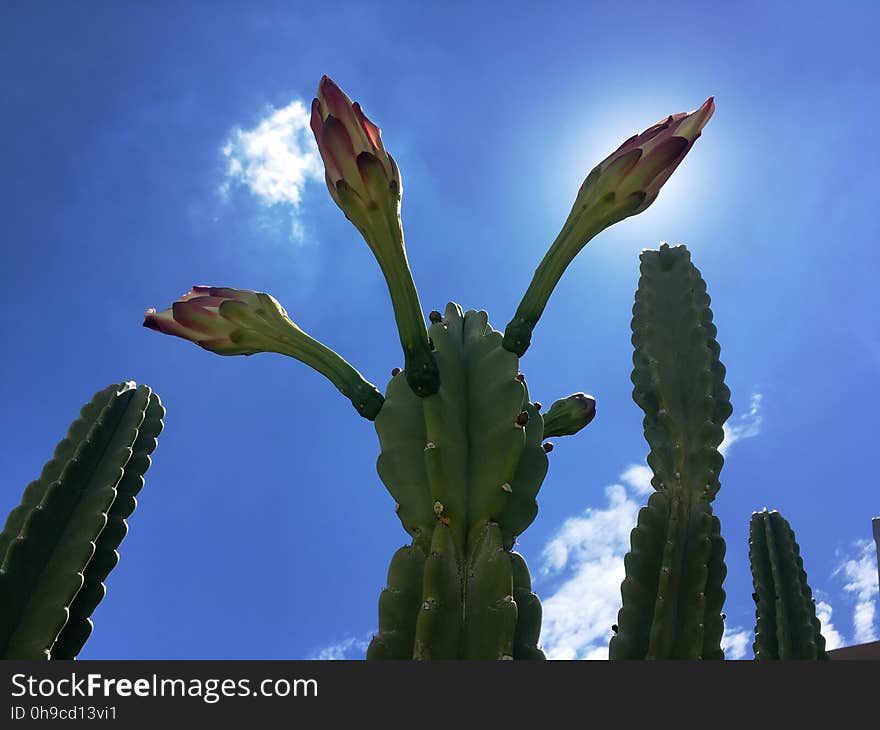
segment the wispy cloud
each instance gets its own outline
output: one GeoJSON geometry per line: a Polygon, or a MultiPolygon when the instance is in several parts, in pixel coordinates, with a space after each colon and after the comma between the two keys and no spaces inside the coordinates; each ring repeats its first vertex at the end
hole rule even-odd
{"type": "Polygon", "coordinates": [[[820,622],[820,631],[826,642],[825,650],[831,650],[843,646],[845,642],[842,636],[834,626],[831,620],[833,611],[832,607],[827,601],[821,600],[817,600],[816,605],[816,615],[820,622]]]}
{"type": "Polygon", "coordinates": [[[856,556],[844,556],[834,574],[842,575],[847,581],[843,587],[844,594],[854,603],[853,612],[853,643],[864,643],[878,640],[878,628],[876,612],[878,597],[878,570],[875,544],[869,540],[861,540],[856,543],[856,556]]]}
{"type": "Polygon", "coordinates": [[[363,659],[367,648],[373,635],[369,634],[365,636],[355,637],[351,637],[325,647],[316,652],[311,658],[317,660],[344,660],[363,659]]]}
{"type": "Polygon", "coordinates": [[[724,426],[724,439],[719,448],[720,453],[726,457],[728,451],[733,444],[740,440],[757,436],[760,432],[763,420],[762,411],[762,401],[763,397],[761,393],[756,392],[751,394],[749,410],[735,419],[733,423],[728,422],[724,426]]]}
{"type": "MultiPolygon", "coordinates": [[[[554,591],[542,600],[544,617],[541,638],[542,646],[550,659],[607,659],[608,645],[621,603],[620,586],[625,576],[624,559],[629,549],[630,532],[636,523],[639,509],[653,489],[650,483],[652,472],[645,464],[631,464],[619,475],[620,482],[605,487],[605,508],[589,507],[581,514],[566,520],[544,548],[542,567],[536,579],[536,587],[558,581],[554,591]]],[[[725,431],[724,452],[736,441],[758,435],[761,424],[761,393],[753,393],[749,410],[725,431]]],[[[743,658],[752,640],[751,631],[735,627],[726,630],[722,644],[729,659],[743,658]]]]}
{"type": "Polygon", "coordinates": [[[266,205],[286,204],[291,207],[291,236],[297,240],[303,237],[302,225],[297,216],[304,186],[310,181],[323,180],[323,169],[318,151],[309,126],[309,112],[302,100],[296,99],[281,109],[270,108],[269,113],[251,129],[234,127],[221,151],[227,162],[226,177],[219,190],[224,197],[228,196],[233,185],[243,186],[266,205]]]}

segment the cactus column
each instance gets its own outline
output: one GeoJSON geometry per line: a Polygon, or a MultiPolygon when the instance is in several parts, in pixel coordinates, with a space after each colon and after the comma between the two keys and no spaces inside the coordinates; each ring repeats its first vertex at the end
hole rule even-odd
{"type": "Polygon", "coordinates": [[[828,659],[819,621],[816,615],[815,604],[794,533],[789,524],[778,512],[765,510],[752,514],[750,525],[749,554],[755,592],[753,596],[756,603],[756,618],[754,654],[756,660],[828,659]]]}
{"type": "Polygon", "coordinates": [[[377,465],[380,476],[397,503],[397,514],[413,542],[396,553],[388,573],[388,586],[380,597],[379,632],[369,647],[367,658],[460,658],[493,659],[542,656],[536,645],[541,609],[531,589],[523,558],[511,551],[516,537],[531,523],[537,512],[535,499],[547,470],[547,456],[542,446],[543,419],[531,401],[515,355],[501,347],[502,334],[489,327],[486,312],[463,311],[450,303],[443,318],[435,316],[429,332],[440,375],[440,390],[426,399],[416,396],[400,371],[388,385],[386,400],[375,422],[382,450],[377,465]]]}
{"type": "Polygon", "coordinates": [[[656,490],[639,514],[638,523],[631,535],[631,549],[625,559],[626,577],[621,587],[623,603],[609,650],[611,659],[721,659],[722,618],[725,545],[710,504],[719,488],[718,474],[724,461],[717,448],[723,440],[723,424],[731,412],[730,402],[705,285],[685,246],[662,248],[641,253],[641,273],[632,318],[634,353],[633,398],[645,413],[643,424],[650,451],[648,462],[653,471],[652,484],[656,490]]]}

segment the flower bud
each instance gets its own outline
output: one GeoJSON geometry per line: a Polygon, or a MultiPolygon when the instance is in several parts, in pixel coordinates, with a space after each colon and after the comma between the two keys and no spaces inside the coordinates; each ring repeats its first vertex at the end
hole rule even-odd
{"type": "Polygon", "coordinates": [[[222,355],[249,355],[259,352],[276,352],[298,359],[324,375],[350,400],[361,415],[373,421],[385,400],[376,387],[369,383],[348,363],[336,353],[308,335],[292,322],[283,307],[271,295],[245,290],[205,286],[195,286],[169,308],[159,312],[151,308],[146,311],[143,326],[188,340],[212,352],[222,355]]]}
{"type": "Polygon", "coordinates": [[[576,434],[594,419],[596,411],[596,401],[592,396],[582,393],[578,393],[555,401],[544,416],[544,425],[543,438],[576,434]]]}
{"type": "Polygon", "coordinates": [[[439,372],[428,342],[426,324],[407,259],[400,216],[400,204],[402,188],[399,170],[394,160],[384,147],[380,129],[368,119],[357,102],[353,102],[328,76],[321,79],[311,110],[311,125],[325,168],[327,186],[335,202],[360,232],[376,257],[387,283],[404,354],[407,381],[414,392],[423,397],[436,393],[439,388],[439,372]]]}
{"type": "Polygon", "coordinates": [[[521,357],[530,345],[532,332],[544,310],[552,292],[568,265],[589,240],[610,225],[643,211],[653,203],[662,187],[689,151],[714,112],[714,98],[710,97],[697,111],[671,115],[643,132],[628,139],[613,153],[593,168],[581,187],[567,220],[539,266],[513,318],[505,330],[503,346],[521,357]]]}

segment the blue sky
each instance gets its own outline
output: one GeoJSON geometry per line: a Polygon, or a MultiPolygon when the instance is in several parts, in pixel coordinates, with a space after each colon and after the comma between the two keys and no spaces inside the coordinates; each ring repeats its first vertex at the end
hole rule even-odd
{"type": "Polygon", "coordinates": [[[623,556],[637,509],[646,499],[641,413],[631,398],[630,318],[640,250],[663,241],[687,244],[709,287],[734,405],[716,509],[727,541],[727,655],[750,658],[754,616],[747,554],[748,516],[765,506],[782,511],[797,533],[830,645],[880,639],[871,517],[878,514],[875,459],[880,345],[876,292],[880,263],[876,209],[877,27],[880,11],[870,2],[837,3],[534,3],[6,2],[0,8],[0,61],[4,282],[0,320],[3,337],[0,513],[12,508],[92,392],[127,378],[153,386],[168,408],[166,427],[83,658],[262,658],[359,657],[376,624],[377,600],[393,550],[408,541],[375,470],[376,432],[328,382],[302,364],[275,354],[223,358],[140,327],[145,307],[164,308],[195,283],[230,286],[273,293],[300,326],[335,349],[382,389],[402,359],[385,284],[369,250],[327,194],[303,115],[324,72],[332,76],[378,125],[401,170],[408,255],[424,309],[442,309],[448,300],[489,312],[491,324],[503,330],[588,171],[626,138],[671,113],[692,110],[713,94],[718,108],[701,137],[649,210],[598,235],[575,260],[555,292],[521,364],[533,397],[545,403],[581,389],[597,396],[598,416],[579,436],[557,441],[535,523],[519,540],[545,607],[544,648],[559,658],[603,656],[618,607],[623,556]]]}

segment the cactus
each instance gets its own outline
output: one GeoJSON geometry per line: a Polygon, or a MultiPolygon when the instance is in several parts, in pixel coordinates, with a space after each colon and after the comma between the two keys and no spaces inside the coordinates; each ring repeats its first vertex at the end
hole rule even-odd
{"type": "Polygon", "coordinates": [[[821,633],[821,626],[816,614],[815,604],[794,533],[789,524],[777,511],[765,510],[751,514],[749,537],[749,555],[753,580],[756,617],[754,656],[756,660],[825,660],[829,658],[825,650],[825,640],[821,633]]]}
{"type": "Polygon", "coordinates": [[[633,313],[633,398],[644,412],[644,433],[650,447],[648,462],[653,471],[652,484],[656,490],[639,513],[638,523],[631,534],[631,549],[625,559],[626,576],[621,587],[623,605],[618,615],[618,630],[609,643],[610,659],[724,658],[721,648],[725,543],[720,534],[720,524],[710,505],[719,487],[718,475],[724,460],[717,448],[723,440],[723,424],[731,412],[730,402],[705,285],[685,246],[659,248],[641,253],[641,273],[633,313]]]}
{"type": "Polygon", "coordinates": [[[555,285],[572,259],[594,235],[616,222],[647,209],[715,111],[711,97],[698,111],[673,115],[628,140],[586,177],[562,230],[539,267],[504,335],[489,325],[487,313],[448,303],[444,314],[431,311],[427,328],[407,258],[400,215],[402,191],[400,170],[382,142],[380,129],[325,75],[311,107],[311,126],[323,161],[330,195],[373,252],[388,287],[404,358],[404,369],[394,368],[384,397],[339,355],[304,334],[270,295],[227,288],[196,287],[165,311],[147,310],[144,326],[189,340],[222,356],[277,352],[299,359],[328,377],[366,419],[374,421],[381,449],[377,464],[379,476],[397,503],[397,513],[412,542],[395,552],[379,602],[379,629],[366,653],[369,659],[539,659],[545,657],[538,647],[541,612],[523,557],[513,551],[516,539],[537,517],[536,498],[548,468],[549,437],[575,434],[595,416],[595,399],[582,393],[555,402],[544,420],[537,402],[532,402],[518,365],[555,285]]]}
{"type": "Polygon", "coordinates": [[[26,487],[21,504],[12,510],[0,535],[0,659],[74,659],[92,631],[89,617],[104,594],[103,582],[119,558],[115,551],[127,531],[125,519],[132,511],[161,428],[164,411],[157,395],[146,386],[127,382],[103,388],[86,404],[38,478],[26,487]]]}
{"type": "Polygon", "coordinates": [[[535,499],[547,470],[547,455],[542,447],[543,419],[529,399],[524,377],[519,376],[517,356],[501,347],[502,334],[489,327],[486,312],[464,311],[450,302],[443,319],[432,324],[429,331],[440,376],[440,390],[431,398],[416,397],[400,371],[389,382],[385,404],[374,422],[382,450],[376,466],[383,481],[397,503],[397,514],[413,542],[395,556],[380,602],[380,630],[368,650],[368,658],[512,658],[517,624],[513,562],[523,560],[511,551],[517,535],[529,526],[537,512],[535,499]]]}

